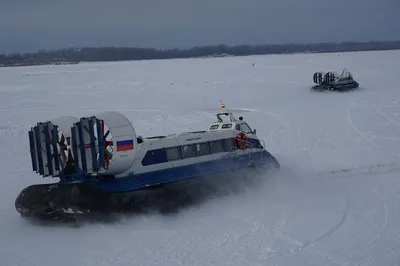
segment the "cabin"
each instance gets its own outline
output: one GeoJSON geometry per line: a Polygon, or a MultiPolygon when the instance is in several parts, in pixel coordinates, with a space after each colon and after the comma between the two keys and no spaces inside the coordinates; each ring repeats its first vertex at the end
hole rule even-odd
{"type": "Polygon", "coordinates": [[[238,120],[230,113],[217,113],[217,121],[213,123],[204,131],[185,132],[178,135],[160,136],[141,138],[137,143],[145,143],[150,142],[154,148],[147,150],[141,161],[142,166],[147,166],[174,161],[179,160],[210,155],[219,153],[232,152],[238,150],[236,143],[236,135],[241,132],[245,133],[248,137],[249,144],[249,148],[264,149],[256,135],[256,130],[252,130],[248,124],[240,116],[238,120]],[[222,116],[228,117],[226,122],[222,116]]]}

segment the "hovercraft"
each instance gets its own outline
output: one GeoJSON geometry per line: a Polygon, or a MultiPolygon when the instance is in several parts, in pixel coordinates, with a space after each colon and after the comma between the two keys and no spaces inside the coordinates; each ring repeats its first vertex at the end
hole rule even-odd
{"type": "Polygon", "coordinates": [[[65,116],[44,122],[40,122],[29,131],[29,139],[32,170],[44,177],[58,178],[57,182],[49,184],[39,184],[30,186],[21,191],[15,202],[16,210],[24,217],[55,219],[66,218],[121,210],[132,201],[133,192],[208,175],[252,168],[258,166],[280,168],[279,161],[265,149],[265,143],[257,137],[256,132],[240,116],[237,120],[231,112],[220,112],[216,114],[217,120],[204,131],[186,132],[179,134],[143,138],[137,135],[130,121],[121,112],[107,111],[94,116],[79,118],[65,116]]]}
{"type": "Polygon", "coordinates": [[[323,91],[329,90],[330,91],[347,91],[355,89],[359,87],[359,83],[353,79],[353,77],[351,73],[345,69],[340,74],[335,72],[318,72],[314,73],[313,78],[314,83],[319,84],[312,87],[312,90],[323,91]]]}

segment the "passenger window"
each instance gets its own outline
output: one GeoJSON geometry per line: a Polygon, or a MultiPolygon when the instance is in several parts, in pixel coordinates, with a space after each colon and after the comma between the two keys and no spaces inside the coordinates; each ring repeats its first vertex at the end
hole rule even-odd
{"type": "Polygon", "coordinates": [[[193,144],[188,145],[182,146],[182,152],[183,158],[187,158],[196,157],[196,155],[195,148],[193,144]]]}
{"type": "Polygon", "coordinates": [[[222,127],[222,129],[231,128],[232,126],[232,124],[223,124],[222,127]]]}
{"type": "Polygon", "coordinates": [[[216,153],[223,152],[223,149],[222,142],[219,140],[215,141],[210,141],[210,145],[211,153],[216,153]]]}
{"type": "Polygon", "coordinates": [[[241,129],[240,124],[236,124],[236,130],[240,131],[241,129]]]}
{"type": "Polygon", "coordinates": [[[227,152],[228,151],[230,152],[234,150],[234,140],[231,138],[229,138],[225,140],[227,148],[227,152]]]}
{"type": "Polygon", "coordinates": [[[179,148],[177,147],[172,147],[170,148],[166,148],[167,160],[170,161],[179,160],[180,158],[179,148]]]}
{"type": "Polygon", "coordinates": [[[210,128],[210,130],[218,129],[219,125],[212,125],[210,128]]]}
{"type": "Polygon", "coordinates": [[[252,133],[252,131],[250,127],[245,123],[242,123],[241,126],[243,132],[246,133],[252,133]]]}
{"type": "Polygon", "coordinates": [[[198,156],[200,156],[210,154],[209,147],[207,142],[203,143],[200,143],[196,144],[196,148],[198,156]]]}
{"type": "Polygon", "coordinates": [[[165,149],[157,149],[155,150],[149,150],[146,154],[142,160],[142,165],[145,166],[150,165],[167,162],[166,154],[164,150],[165,149]]]}

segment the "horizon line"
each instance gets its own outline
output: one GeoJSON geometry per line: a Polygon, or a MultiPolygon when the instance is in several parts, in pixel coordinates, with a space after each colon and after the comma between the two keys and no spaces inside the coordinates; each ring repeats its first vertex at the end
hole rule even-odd
{"type": "Polygon", "coordinates": [[[348,41],[326,42],[318,42],[302,43],[300,42],[296,43],[294,42],[288,43],[250,44],[237,44],[233,45],[221,44],[212,44],[204,45],[192,46],[188,48],[180,48],[176,47],[172,48],[157,48],[146,46],[117,46],[119,45],[112,46],[108,45],[100,46],[75,46],[55,48],[45,48],[39,49],[33,52],[20,52],[0,53],[0,55],[7,56],[17,54],[35,54],[43,52],[52,52],[64,50],[96,49],[113,48],[120,49],[145,49],[159,51],[166,51],[175,50],[188,51],[193,49],[209,47],[216,47],[221,46],[229,48],[244,46],[260,47],[261,46],[277,46],[298,45],[302,46],[311,45],[334,44],[341,44],[352,43],[357,44],[380,43],[400,43],[400,40],[383,41],[373,40],[368,41],[348,41]]]}

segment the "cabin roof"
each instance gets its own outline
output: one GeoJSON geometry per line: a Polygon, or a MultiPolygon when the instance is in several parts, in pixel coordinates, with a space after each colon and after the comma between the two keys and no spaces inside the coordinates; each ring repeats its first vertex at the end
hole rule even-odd
{"type": "Polygon", "coordinates": [[[221,112],[216,114],[218,120],[208,126],[206,130],[197,131],[183,132],[175,134],[165,135],[146,137],[142,137],[143,141],[167,138],[173,138],[184,135],[191,135],[202,134],[213,131],[228,130],[234,131],[237,123],[246,123],[241,116],[237,120],[232,113],[233,112],[221,112]]]}

